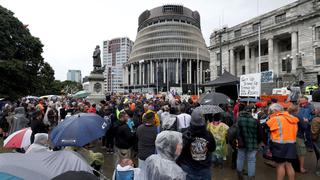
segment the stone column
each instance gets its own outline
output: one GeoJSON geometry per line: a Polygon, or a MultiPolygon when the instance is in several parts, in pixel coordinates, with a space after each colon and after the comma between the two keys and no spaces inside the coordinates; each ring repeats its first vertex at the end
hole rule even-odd
{"type": "Polygon", "coordinates": [[[145,83],[145,65],[147,64],[143,63],[141,65],[142,69],[141,73],[142,71],[141,75],[142,73],[142,83],[140,84],[144,85],[145,83]]]}
{"type": "Polygon", "coordinates": [[[274,57],[273,48],[274,50],[273,43],[273,37],[272,37],[268,39],[268,59],[269,71],[274,69],[273,66],[273,55],[274,57]]]}
{"type": "Polygon", "coordinates": [[[153,77],[154,75],[153,62],[152,60],[148,61],[150,62],[150,70],[149,68],[150,74],[150,82],[151,84],[154,83],[153,77]]]}
{"type": "Polygon", "coordinates": [[[187,60],[187,84],[191,83],[189,81],[189,74],[190,76],[189,67],[189,63],[190,65],[189,60],[187,60]]]}
{"type": "Polygon", "coordinates": [[[192,84],[192,60],[189,60],[189,84],[192,84]]]}
{"type": "Polygon", "coordinates": [[[255,47],[251,47],[250,49],[251,53],[250,66],[250,72],[253,73],[257,73],[258,71],[256,67],[255,51],[255,47]]]}
{"type": "Polygon", "coordinates": [[[249,43],[246,43],[245,46],[245,74],[249,74],[250,72],[250,68],[248,67],[250,67],[249,52],[249,43]]]}
{"type": "Polygon", "coordinates": [[[164,59],[162,65],[163,63],[163,83],[166,83],[166,63],[164,59]]]}
{"type": "Polygon", "coordinates": [[[141,69],[141,63],[139,63],[139,85],[142,85],[142,69],[141,71],[142,67],[141,69]]]}
{"type": "Polygon", "coordinates": [[[291,46],[292,51],[291,49],[292,63],[292,71],[290,72],[294,73],[296,72],[297,64],[297,59],[296,55],[298,52],[298,32],[295,31],[291,33],[291,42],[292,48],[291,46]]]}
{"type": "Polygon", "coordinates": [[[130,74],[130,85],[133,85],[134,83],[133,81],[134,77],[133,79],[134,74],[133,76],[134,72],[134,68],[133,63],[131,63],[130,74]]]}
{"type": "Polygon", "coordinates": [[[234,49],[232,49],[234,48],[230,49],[229,56],[230,54],[230,73],[234,75],[236,75],[235,66],[235,60],[234,53],[234,49]]]}
{"type": "Polygon", "coordinates": [[[176,63],[176,70],[175,77],[176,75],[175,79],[175,83],[178,84],[179,84],[179,61],[177,58],[176,63]]]}
{"type": "Polygon", "coordinates": [[[273,58],[275,59],[273,59],[274,65],[273,63],[274,67],[273,69],[274,75],[279,76],[279,72],[280,68],[279,70],[280,65],[279,56],[279,52],[278,41],[274,40],[274,51],[273,55],[274,54],[273,58]]]}
{"type": "Polygon", "coordinates": [[[200,67],[199,78],[199,84],[200,84],[204,83],[202,81],[203,77],[202,79],[203,73],[202,61],[200,60],[199,59],[200,63],[200,67]]]}

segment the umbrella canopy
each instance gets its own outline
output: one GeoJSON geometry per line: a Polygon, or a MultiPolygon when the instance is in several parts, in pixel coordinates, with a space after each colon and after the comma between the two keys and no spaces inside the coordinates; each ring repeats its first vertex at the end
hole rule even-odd
{"type": "Polygon", "coordinates": [[[84,98],[90,95],[90,93],[83,90],[81,91],[80,91],[74,94],[73,97],[74,98],[84,98]]]}
{"type": "Polygon", "coordinates": [[[106,131],[109,126],[105,119],[94,113],[80,113],[67,118],[52,130],[51,135],[51,139],[52,143],[56,146],[77,146],[81,147],[88,143],[105,135],[106,131]]]}
{"type": "Polygon", "coordinates": [[[51,179],[65,172],[70,171],[84,171],[92,173],[92,168],[82,159],[74,152],[70,151],[55,151],[51,152],[41,152],[25,154],[19,153],[4,153],[0,154],[0,172],[4,172],[9,174],[13,174],[16,176],[26,180],[42,180],[51,179]]]}
{"type": "Polygon", "coordinates": [[[3,147],[8,148],[25,148],[29,146],[31,144],[30,139],[32,132],[31,128],[25,128],[23,129],[22,129],[13,133],[4,140],[4,142],[3,147]]]}
{"type": "Polygon", "coordinates": [[[255,103],[261,101],[259,99],[251,98],[244,98],[240,99],[240,102],[254,102],[255,103]]]}
{"type": "Polygon", "coordinates": [[[230,98],[224,94],[220,93],[209,93],[201,95],[200,100],[199,98],[199,103],[202,105],[211,105],[228,104],[230,102],[230,98]]]}
{"type": "Polygon", "coordinates": [[[90,173],[83,171],[70,171],[66,172],[52,179],[53,180],[68,180],[72,179],[81,180],[98,180],[98,178],[94,175],[90,173]]]}
{"type": "Polygon", "coordinates": [[[219,113],[224,112],[223,109],[218,106],[214,105],[202,105],[194,109],[194,111],[198,111],[202,114],[215,114],[219,113]]]}

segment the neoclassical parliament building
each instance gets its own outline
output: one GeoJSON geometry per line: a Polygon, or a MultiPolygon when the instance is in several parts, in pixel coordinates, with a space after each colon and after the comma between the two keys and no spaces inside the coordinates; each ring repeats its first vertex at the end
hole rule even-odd
{"type": "Polygon", "coordinates": [[[209,49],[210,53],[210,57],[211,81],[219,76],[221,71],[225,70],[238,77],[244,74],[259,72],[259,68],[263,71],[273,71],[274,77],[273,87],[282,83],[302,80],[308,83],[320,84],[320,0],[299,0],[292,3],[229,28],[227,27],[214,31],[211,36],[209,49]],[[259,38],[260,40],[260,62],[259,59],[259,38]],[[222,69],[220,66],[220,58],[222,61],[222,69]],[[220,48],[222,53],[220,56],[220,48]]]}

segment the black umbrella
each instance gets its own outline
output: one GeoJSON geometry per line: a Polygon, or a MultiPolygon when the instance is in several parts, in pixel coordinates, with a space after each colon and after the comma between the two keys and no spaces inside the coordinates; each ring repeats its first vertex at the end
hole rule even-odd
{"type": "Polygon", "coordinates": [[[204,105],[214,105],[225,104],[229,104],[230,100],[230,98],[224,94],[220,93],[207,93],[209,94],[205,94],[201,95],[200,99],[199,100],[199,104],[204,105]]]}
{"type": "Polygon", "coordinates": [[[98,178],[94,175],[90,173],[83,171],[68,171],[64,173],[59,175],[59,176],[54,177],[53,180],[69,180],[73,179],[80,180],[98,180],[98,178]]]}
{"type": "Polygon", "coordinates": [[[224,112],[223,109],[216,105],[202,105],[197,107],[193,110],[195,111],[199,111],[202,114],[215,114],[219,113],[224,112]]]}

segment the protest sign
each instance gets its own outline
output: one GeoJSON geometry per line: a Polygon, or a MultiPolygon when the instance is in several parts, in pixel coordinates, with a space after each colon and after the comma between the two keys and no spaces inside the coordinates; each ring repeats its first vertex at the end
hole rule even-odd
{"type": "Polygon", "coordinates": [[[242,75],[240,78],[240,96],[253,97],[259,97],[261,92],[261,74],[259,73],[256,73],[252,74],[242,75]]]}

